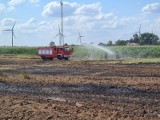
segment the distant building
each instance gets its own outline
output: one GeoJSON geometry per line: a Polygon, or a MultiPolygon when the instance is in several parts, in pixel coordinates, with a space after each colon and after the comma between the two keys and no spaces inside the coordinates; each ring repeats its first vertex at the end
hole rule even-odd
{"type": "Polygon", "coordinates": [[[127,46],[139,46],[139,44],[137,43],[127,43],[127,46]]]}

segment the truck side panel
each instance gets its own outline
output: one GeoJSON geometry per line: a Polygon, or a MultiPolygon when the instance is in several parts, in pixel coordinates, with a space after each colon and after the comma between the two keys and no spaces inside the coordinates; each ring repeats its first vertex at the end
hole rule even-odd
{"type": "Polygon", "coordinates": [[[56,57],[56,53],[55,48],[49,47],[41,47],[39,48],[38,49],[38,54],[41,58],[44,57],[47,59],[53,58],[56,57]]]}

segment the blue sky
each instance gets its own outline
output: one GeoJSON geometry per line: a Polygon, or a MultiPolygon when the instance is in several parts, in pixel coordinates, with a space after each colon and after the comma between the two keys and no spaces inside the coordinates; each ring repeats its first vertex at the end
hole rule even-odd
{"type": "MultiPolygon", "coordinates": [[[[134,33],[138,32],[139,26],[142,25],[141,32],[153,32],[160,36],[160,0],[67,0],[63,0],[64,4],[64,39],[65,43],[72,44],[79,44],[78,37],[78,31],[85,37],[81,38],[83,43],[92,43],[97,44],[101,42],[106,43],[110,40],[114,42],[119,39],[130,39],[134,33]]],[[[47,46],[53,40],[58,46],[59,38],[53,38],[58,32],[58,25],[60,25],[60,0],[0,0],[0,46],[11,46],[11,32],[5,32],[2,30],[11,28],[15,21],[16,21],[15,29],[14,29],[16,37],[14,41],[14,46],[47,46]]]]}

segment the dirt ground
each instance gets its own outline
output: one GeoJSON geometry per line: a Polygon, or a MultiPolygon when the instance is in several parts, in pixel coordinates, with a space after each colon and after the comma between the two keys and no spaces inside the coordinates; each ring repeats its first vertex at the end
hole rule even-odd
{"type": "Polygon", "coordinates": [[[89,120],[125,120],[123,119],[130,120],[160,120],[160,64],[111,64],[107,61],[77,61],[73,60],[65,61],[60,61],[56,60],[50,61],[43,61],[37,58],[30,58],[1,56],[0,59],[0,120],[64,120],[68,119],[89,120]]]}

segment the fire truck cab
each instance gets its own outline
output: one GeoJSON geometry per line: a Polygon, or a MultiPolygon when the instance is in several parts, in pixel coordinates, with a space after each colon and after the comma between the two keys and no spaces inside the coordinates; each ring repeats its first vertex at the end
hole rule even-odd
{"type": "Polygon", "coordinates": [[[70,48],[72,47],[66,46],[51,46],[47,47],[39,47],[38,50],[38,56],[42,57],[40,58],[44,60],[50,59],[48,60],[54,60],[52,59],[56,58],[60,60],[64,59],[67,60],[69,59],[73,52],[74,51],[70,48]]]}

